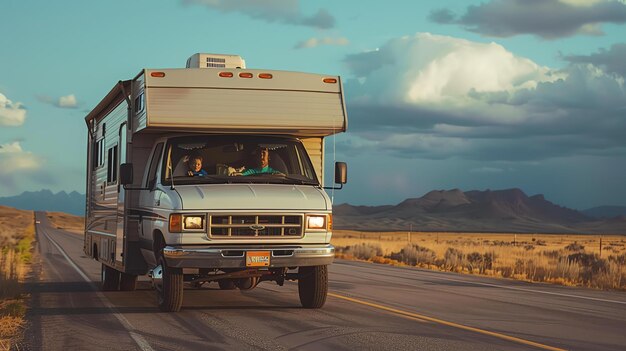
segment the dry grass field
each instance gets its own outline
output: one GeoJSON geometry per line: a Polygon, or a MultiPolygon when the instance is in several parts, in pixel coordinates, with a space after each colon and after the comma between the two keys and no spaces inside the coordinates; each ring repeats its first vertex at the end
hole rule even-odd
{"type": "Polygon", "coordinates": [[[337,248],[337,257],[364,260],[380,263],[415,266],[425,268],[516,279],[606,289],[626,290],[626,236],[531,234],[483,233],[450,233],[394,232],[366,232],[334,230],[332,242],[337,248]]]}
{"type": "Polygon", "coordinates": [[[57,229],[63,229],[63,230],[78,234],[84,234],[84,217],[78,216],[73,215],[61,212],[47,212],[47,217],[57,229]]]}
{"type": "Polygon", "coordinates": [[[7,350],[15,348],[25,324],[25,301],[19,283],[24,279],[28,269],[28,265],[32,259],[31,252],[31,246],[34,239],[34,219],[32,211],[26,211],[0,206],[0,350],[7,350]]]}

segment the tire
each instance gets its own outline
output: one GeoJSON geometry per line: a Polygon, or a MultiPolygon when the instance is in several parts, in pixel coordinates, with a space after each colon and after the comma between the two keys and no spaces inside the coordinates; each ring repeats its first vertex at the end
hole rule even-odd
{"type": "Polygon", "coordinates": [[[316,266],[299,267],[298,290],[301,304],[305,308],[317,309],[322,307],[325,303],[328,290],[328,270],[326,265],[316,266]]]}
{"type": "Polygon", "coordinates": [[[121,273],[120,286],[120,291],[135,291],[138,276],[133,274],[123,273],[121,273]]]}
{"type": "Polygon", "coordinates": [[[229,279],[219,279],[218,282],[219,288],[222,290],[232,290],[236,289],[236,286],[234,281],[229,279]]]}
{"type": "Polygon", "coordinates": [[[119,290],[120,278],[120,272],[115,269],[104,264],[101,264],[101,275],[102,291],[115,291],[119,290]]]}
{"type": "Polygon", "coordinates": [[[162,276],[162,285],[157,288],[157,295],[159,310],[166,312],[178,312],[182,306],[183,296],[183,274],[181,268],[168,267],[162,255],[159,260],[159,265],[161,265],[163,271],[162,276]]]}

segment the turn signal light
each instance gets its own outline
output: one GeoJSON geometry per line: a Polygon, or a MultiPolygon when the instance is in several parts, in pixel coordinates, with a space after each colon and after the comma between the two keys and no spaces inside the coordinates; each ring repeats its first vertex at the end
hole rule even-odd
{"type": "Polygon", "coordinates": [[[253,74],[251,73],[245,72],[241,72],[243,73],[239,73],[239,77],[244,78],[253,78],[253,74]]]}
{"type": "Polygon", "coordinates": [[[151,72],[151,77],[156,77],[160,78],[165,77],[165,73],[163,72],[151,72]]]}
{"type": "Polygon", "coordinates": [[[225,77],[229,78],[233,77],[233,73],[231,72],[220,72],[219,75],[221,77],[225,77]]]}
{"type": "Polygon", "coordinates": [[[335,78],[324,78],[323,81],[325,83],[330,83],[332,84],[337,83],[337,79],[335,78]]]}
{"type": "Polygon", "coordinates": [[[181,214],[171,214],[169,218],[169,231],[172,233],[178,233],[182,232],[182,218],[181,214]]]}

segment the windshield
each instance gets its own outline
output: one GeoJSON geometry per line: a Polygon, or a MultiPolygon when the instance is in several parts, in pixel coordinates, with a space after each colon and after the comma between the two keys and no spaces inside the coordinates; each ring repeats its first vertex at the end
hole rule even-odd
{"type": "Polygon", "coordinates": [[[193,136],[173,138],[169,141],[166,150],[162,175],[162,184],[171,185],[173,180],[174,185],[206,183],[274,183],[319,185],[318,181],[305,149],[298,140],[273,137],[245,136],[231,135],[233,136],[193,136]]]}

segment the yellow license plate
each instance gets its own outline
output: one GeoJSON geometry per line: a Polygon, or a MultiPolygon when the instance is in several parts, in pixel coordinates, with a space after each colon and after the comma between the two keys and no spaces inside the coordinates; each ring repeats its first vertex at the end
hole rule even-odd
{"type": "Polygon", "coordinates": [[[246,266],[251,267],[265,267],[270,265],[270,251],[248,251],[246,255],[246,266]]]}

